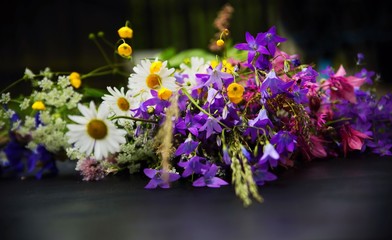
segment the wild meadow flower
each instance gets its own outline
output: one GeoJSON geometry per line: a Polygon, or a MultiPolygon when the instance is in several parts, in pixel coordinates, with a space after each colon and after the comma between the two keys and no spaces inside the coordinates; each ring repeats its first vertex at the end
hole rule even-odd
{"type": "Polygon", "coordinates": [[[346,76],[346,72],[343,66],[341,64],[337,72],[327,80],[323,86],[325,88],[329,89],[330,91],[330,95],[331,101],[333,101],[339,99],[343,99],[347,100],[352,103],[356,103],[356,97],[354,91],[354,87],[359,87],[364,83],[365,79],[366,78],[360,78],[353,76],[346,76]]]}
{"type": "Polygon", "coordinates": [[[162,170],[158,170],[149,168],[147,168],[143,170],[143,171],[146,176],[150,178],[150,179],[149,183],[144,187],[147,189],[153,189],[158,187],[158,186],[162,188],[168,188],[170,187],[170,183],[176,181],[180,178],[180,174],[171,172],[166,172],[162,170]],[[167,176],[167,180],[163,178],[165,177],[165,173],[167,176]]]}
{"type": "Polygon", "coordinates": [[[354,150],[361,150],[365,140],[370,138],[369,136],[351,127],[350,124],[344,124],[340,129],[339,131],[342,139],[342,146],[345,157],[347,153],[347,151],[354,150]]]}
{"type": "Polygon", "coordinates": [[[114,124],[107,119],[109,112],[108,106],[105,104],[101,104],[97,110],[93,101],[91,101],[89,107],[84,106],[83,104],[79,104],[78,108],[82,116],[70,115],[69,118],[77,124],[68,124],[67,126],[69,130],[66,135],[69,137],[69,143],[74,145],[80,151],[86,153],[88,157],[92,152],[96,160],[101,160],[107,157],[111,153],[117,153],[120,149],[120,145],[126,142],[125,136],[127,133],[125,130],[116,128],[114,124]]]}
{"type": "Polygon", "coordinates": [[[133,51],[131,46],[125,42],[124,42],[118,46],[117,51],[119,55],[125,58],[130,58],[130,55],[131,57],[133,51]]]}
{"type": "Polygon", "coordinates": [[[206,186],[212,188],[220,188],[220,186],[227,185],[228,185],[228,183],[222,179],[218,177],[216,177],[216,174],[218,170],[218,167],[214,164],[212,164],[206,172],[199,178],[194,181],[192,185],[196,187],[202,187],[206,186]]]}
{"type": "Polygon", "coordinates": [[[140,103],[152,98],[151,90],[158,90],[163,87],[173,92],[178,91],[178,86],[175,81],[173,74],[175,70],[174,68],[167,68],[167,61],[160,61],[156,60],[152,61],[146,59],[140,61],[142,62],[133,68],[134,72],[130,75],[128,83],[128,87],[135,101],[136,104],[140,105],[140,103]]]}
{"type": "Polygon", "coordinates": [[[75,88],[77,89],[81,86],[81,82],[82,83],[80,74],[77,72],[72,72],[69,76],[69,80],[71,85],[75,88]]]}
{"type": "Polygon", "coordinates": [[[239,43],[234,46],[236,49],[243,50],[248,52],[248,63],[252,63],[255,58],[256,54],[264,54],[268,55],[270,54],[266,47],[261,44],[262,37],[261,33],[257,34],[256,38],[252,36],[248,31],[245,35],[246,43],[239,43]]]}
{"type": "MultiPolygon", "coordinates": [[[[110,94],[105,94],[102,98],[102,104],[106,104],[109,108],[110,112],[110,115],[115,116],[132,116],[132,112],[131,110],[136,108],[138,106],[133,102],[136,101],[132,98],[131,94],[131,91],[124,92],[124,87],[120,87],[122,88],[120,90],[115,87],[107,87],[107,89],[110,94]]],[[[128,120],[119,118],[118,121],[121,124],[125,124],[123,123],[130,120],[128,120]]]]}
{"type": "Polygon", "coordinates": [[[286,38],[280,37],[282,36],[277,35],[275,26],[272,26],[267,32],[263,33],[260,34],[259,38],[260,44],[267,47],[271,55],[274,56],[277,48],[277,44],[282,42],[286,41],[286,38]]]}
{"type": "Polygon", "coordinates": [[[124,26],[118,29],[118,33],[119,37],[123,39],[128,38],[132,38],[133,36],[133,28],[132,30],[129,26],[125,25],[127,26],[124,26]]]}
{"type": "Polygon", "coordinates": [[[93,181],[93,180],[97,181],[103,179],[106,175],[105,169],[103,167],[100,162],[101,161],[98,161],[92,157],[86,157],[88,158],[83,158],[78,160],[75,170],[79,171],[82,176],[84,181],[93,181]]]}

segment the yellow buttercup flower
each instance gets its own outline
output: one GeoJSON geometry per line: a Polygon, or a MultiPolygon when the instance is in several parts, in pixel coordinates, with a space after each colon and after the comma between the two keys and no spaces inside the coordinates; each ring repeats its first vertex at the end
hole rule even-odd
{"type": "Polygon", "coordinates": [[[77,89],[81,86],[81,81],[80,74],[76,72],[72,72],[69,76],[69,79],[72,86],[77,89]]]}
{"type": "Polygon", "coordinates": [[[35,110],[45,110],[45,104],[41,101],[35,101],[32,106],[32,109],[35,110]]]}
{"type": "Polygon", "coordinates": [[[232,83],[228,86],[227,90],[227,94],[229,98],[230,101],[236,104],[240,103],[241,102],[243,98],[244,88],[243,86],[237,83],[232,83]]]}
{"type": "Polygon", "coordinates": [[[133,30],[127,26],[125,26],[121,27],[118,31],[118,33],[120,37],[121,38],[125,39],[126,38],[132,38],[133,36],[133,30]]]}
{"type": "Polygon", "coordinates": [[[217,46],[221,47],[222,46],[224,45],[224,41],[221,39],[220,39],[216,41],[217,46]]]}
{"type": "Polygon", "coordinates": [[[130,57],[132,53],[132,49],[130,45],[126,43],[123,43],[119,45],[117,50],[119,55],[126,58],[130,57]]]}
{"type": "Polygon", "coordinates": [[[169,100],[172,95],[172,91],[166,88],[162,87],[163,88],[159,89],[158,93],[158,97],[163,100],[169,100]]]}

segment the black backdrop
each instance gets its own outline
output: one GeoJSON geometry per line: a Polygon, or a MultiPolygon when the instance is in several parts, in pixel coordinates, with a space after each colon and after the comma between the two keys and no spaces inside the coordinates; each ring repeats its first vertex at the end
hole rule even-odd
{"type": "Polygon", "coordinates": [[[303,62],[321,64],[322,61],[330,63],[335,67],[341,62],[349,68],[354,65],[357,52],[365,53],[368,68],[377,72],[385,83],[390,83],[392,78],[389,70],[392,38],[391,27],[391,10],[387,6],[387,1],[351,0],[342,1],[332,0],[313,1],[309,0],[286,1],[280,0],[193,0],[118,0],[114,1],[100,0],[53,0],[17,1],[5,0],[0,15],[1,32],[0,45],[1,60],[0,69],[2,87],[22,76],[25,67],[38,71],[50,66],[53,71],[74,71],[86,72],[105,63],[98,50],[88,38],[89,33],[103,31],[109,40],[114,42],[118,39],[115,31],[129,19],[135,32],[132,44],[135,52],[144,49],[161,49],[172,46],[179,50],[196,47],[207,48],[210,39],[215,32],[212,23],[221,7],[226,3],[230,3],[234,8],[230,29],[233,42],[243,42],[245,31],[255,34],[261,31],[267,31],[270,26],[276,25],[280,35],[290,39],[286,45],[295,53],[300,53],[303,62]]]}

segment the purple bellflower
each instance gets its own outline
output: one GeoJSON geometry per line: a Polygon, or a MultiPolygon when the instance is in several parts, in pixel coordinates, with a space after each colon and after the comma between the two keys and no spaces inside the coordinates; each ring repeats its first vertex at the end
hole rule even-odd
{"type": "Polygon", "coordinates": [[[275,55],[276,47],[278,43],[286,41],[286,38],[281,37],[277,35],[275,26],[273,26],[266,32],[261,34],[260,39],[260,43],[265,46],[267,46],[268,49],[271,55],[273,56],[275,55]]]}
{"type": "Polygon", "coordinates": [[[180,177],[179,173],[165,172],[163,170],[159,170],[148,168],[147,168],[143,170],[146,176],[147,176],[151,179],[147,185],[146,184],[145,189],[153,189],[158,187],[158,186],[162,188],[170,188],[170,187],[169,183],[178,180],[180,177]],[[164,178],[163,174],[168,174],[168,177],[167,182],[164,178]]]}
{"type": "Polygon", "coordinates": [[[228,185],[228,183],[220,178],[219,178],[215,176],[217,172],[218,168],[215,164],[212,164],[208,170],[204,173],[204,175],[193,182],[193,186],[198,187],[203,187],[205,186],[213,188],[218,188],[223,185],[228,185]]]}
{"type": "Polygon", "coordinates": [[[246,43],[241,43],[237,44],[234,46],[236,49],[248,51],[248,63],[250,64],[254,60],[256,53],[269,55],[269,51],[267,50],[265,46],[261,45],[261,39],[262,35],[260,34],[259,33],[256,37],[256,39],[248,32],[245,33],[246,43]]]}

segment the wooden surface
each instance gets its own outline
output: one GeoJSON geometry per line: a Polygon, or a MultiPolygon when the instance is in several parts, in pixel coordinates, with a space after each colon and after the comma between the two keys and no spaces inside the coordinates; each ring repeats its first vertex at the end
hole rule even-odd
{"type": "Polygon", "coordinates": [[[291,169],[281,173],[278,180],[259,189],[265,201],[245,208],[235,194],[232,186],[223,187],[219,189],[193,188],[190,183],[182,182],[169,189],[144,190],[144,186],[149,180],[144,176],[112,176],[98,182],[84,182],[73,169],[73,163],[61,164],[61,175],[55,178],[38,180],[28,179],[21,181],[0,179],[0,240],[35,239],[45,240],[112,239],[268,239],[334,239],[392,239],[391,223],[392,219],[391,191],[392,175],[392,157],[380,157],[372,155],[355,155],[345,159],[316,160],[297,169],[291,169]]]}

